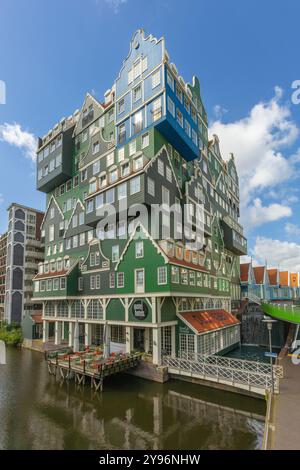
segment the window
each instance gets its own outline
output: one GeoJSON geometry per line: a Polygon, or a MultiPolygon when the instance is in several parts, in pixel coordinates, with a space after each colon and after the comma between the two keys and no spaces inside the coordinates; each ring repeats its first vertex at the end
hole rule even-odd
{"type": "Polygon", "coordinates": [[[133,124],[134,126],[134,132],[135,134],[141,132],[141,131],[143,127],[143,120],[142,111],[140,111],[136,113],[133,118],[134,122],[133,124]]]}
{"type": "Polygon", "coordinates": [[[92,212],[94,208],[93,199],[92,199],[88,201],[87,202],[86,211],[87,213],[91,213],[92,212]]]}
{"type": "Polygon", "coordinates": [[[82,141],[83,143],[87,141],[88,137],[88,131],[86,130],[84,130],[82,134],[82,141]]]}
{"type": "Polygon", "coordinates": [[[188,136],[191,137],[191,128],[190,124],[186,119],[185,122],[185,131],[188,136]]]}
{"type": "Polygon", "coordinates": [[[157,160],[158,168],[158,173],[163,176],[164,176],[164,164],[162,160],[160,159],[157,160]]]}
{"type": "Polygon", "coordinates": [[[102,207],[103,205],[103,193],[98,195],[97,195],[95,199],[96,209],[98,209],[102,207]]]}
{"type": "Polygon", "coordinates": [[[54,226],[52,223],[49,227],[49,242],[55,241],[54,240],[54,226]]]}
{"type": "Polygon", "coordinates": [[[118,200],[122,199],[127,197],[127,184],[125,183],[121,183],[123,184],[118,185],[117,189],[118,193],[118,200]]]}
{"type": "Polygon", "coordinates": [[[131,195],[135,194],[140,191],[140,176],[138,176],[130,180],[130,193],[131,195]]]}
{"type": "Polygon", "coordinates": [[[167,267],[165,266],[161,267],[158,267],[157,270],[157,281],[158,285],[163,285],[167,283],[167,267]]]}
{"type": "Polygon", "coordinates": [[[133,78],[133,70],[131,70],[133,69],[129,70],[128,75],[128,86],[131,82],[132,84],[133,78]]]}
{"type": "Polygon", "coordinates": [[[112,262],[117,262],[119,259],[119,245],[116,245],[112,246],[112,262]]]}
{"type": "Polygon", "coordinates": [[[126,100],[122,99],[118,101],[118,114],[120,114],[124,112],[125,108],[125,101],[126,100]]]}
{"type": "Polygon", "coordinates": [[[160,83],[160,70],[156,71],[152,76],[152,89],[156,88],[160,83]]]}
{"type": "Polygon", "coordinates": [[[170,167],[168,166],[166,166],[166,177],[169,182],[172,183],[172,171],[170,167]]]}
{"type": "Polygon", "coordinates": [[[173,266],[171,268],[171,279],[172,283],[179,283],[179,269],[180,268],[173,266]]]}
{"type": "Polygon", "coordinates": [[[107,173],[103,174],[99,177],[99,187],[102,188],[106,186],[107,182],[107,178],[106,174],[107,173]]]}
{"type": "Polygon", "coordinates": [[[197,134],[193,128],[192,130],[192,138],[193,142],[197,147],[198,145],[198,139],[197,134]]]}
{"type": "Polygon", "coordinates": [[[109,287],[111,288],[115,288],[115,274],[113,271],[111,274],[110,272],[109,279],[109,287]]]}
{"type": "Polygon", "coordinates": [[[161,98],[160,97],[153,102],[153,111],[152,109],[153,115],[153,122],[157,121],[158,120],[162,117],[161,98]]]}
{"type": "Polygon", "coordinates": [[[124,272],[119,272],[121,273],[117,273],[117,287],[119,288],[123,288],[124,286],[124,272]]]}
{"type": "Polygon", "coordinates": [[[71,248],[71,238],[67,238],[66,241],[66,250],[72,249],[71,248]]]}
{"type": "Polygon", "coordinates": [[[100,160],[99,160],[93,163],[93,175],[97,175],[95,174],[99,173],[100,169],[100,160]]]}
{"type": "Polygon", "coordinates": [[[73,236],[73,248],[77,248],[78,246],[78,235],[74,235],[76,236],[73,236]]]}
{"type": "Polygon", "coordinates": [[[143,241],[137,241],[135,244],[135,257],[138,258],[143,258],[144,256],[144,246],[143,241]]]}
{"type": "Polygon", "coordinates": [[[147,134],[142,135],[141,144],[141,148],[143,149],[147,147],[148,145],[149,147],[149,133],[145,133],[147,134]]]}
{"type": "Polygon", "coordinates": [[[115,170],[112,170],[109,174],[110,183],[113,183],[117,181],[118,177],[118,173],[117,169],[113,169],[115,170]]]}
{"type": "Polygon", "coordinates": [[[51,207],[50,212],[50,219],[53,219],[55,215],[55,208],[53,207],[51,207]]]}
{"type": "Polygon", "coordinates": [[[79,225],[83,225],[84,223],[84,213],[83,211],[79,213],[79,225]]]}
{"type": "Polygon", "coordinates": [[[121,124],[119,127],[119,134],[118,132],[119,143],[123,143],[126,139],[126,129],[125,124],[121,124]]]}
{"type": "Polygon", "coordinates": [[[122,222],[119,222],[118,227],[118,236],[121,237],[125,236],[126,234],[126,224],[123,220],[122,222]]]}
{"type": "Polygon", "coordinates": [[[66,288],[66,278],[62,277],[61,279],[60,277],[60,289],[63,290],[66,288]]]}
{"type": "Polygon", "coordinates": [[[149,194],[154,197],[155,195],[155,181],[149,177],[147,178],[147,182],[148,194],[149,194]]]}
{"type": "Polygon", "coordinates": [[[135,63],[133,67],[133,80],[134,80],[140,76],[141,74],[142,66],[141,61],[139,58],[135,63]]]}
{"type": "Polygon", "coordinates": [[[144,269],[136,269],[135,272],[135,292],[139,293],[143,293],[145,288],[144,284],[145,278],[145,273],[144,269]]]}
{"type": "Polygon", "coordinates": [[[108,123],[111,123],[114,119],[114,110],[113,108],[109,110],[108,115],[108,123]]]}
{"type": "Polygon", "coordinates": [[[179,101],[182,103],[183,98],[183,94],[181,89],[179,85],[178,84],[177,82],[176,84],[176,95],[179,101]]]}
{"type": "Polygon", "coordinates": [[[191,113],[192,119],[193,119],[196,124],[197,122],[197,117],[196,112],[193,106],[191,109],[191,113]]]}
{"type": "Polygon", "coordinates": [[[59,290],[59,279],[53,279],[53,290],[59,290]]]}
{"type": "Polygon", "coordinates": [[[131,156],[135,154],[136,152],[136,141],[134,140],[130,142],[129,147],[129,156],[131,156]]]}
{"type": "Polygon", "coordinates": [[[85,181],[87,178],[87,170],[85,169],[86,170],[82,170],[81,175],[81,182],[85,181]]]}
{"type": "Polygon", "coordinates": [[[139,85],[133,89],[133,101],[134,103],[140,100],[142,96],[142,92],[141,85],[139,85]]]}
{"type": "Polygon", "coordinates": [[[177,108],[176,114],[177,116],[177,122],[181,125],[179,126],[183,127],[183,116],[180,110],[177,108]]]}
{"type": "Polygon", "coordinates": [[[143,58],[142,61],[142,72],[146,71],[148,67],[148,63],[147,56],[143,58]]]}
{"type": "Polygon", "coordinates": [[[170,203],[170,194],[168,189],[163,186],[162,187],[162,203],[168,205],[169,207],[170,203]]]}
{"type": "Polygon", "coordinates": [[[121,173],[122,177],[128,176],[130,171],[130,165],[128,161],[127,163],[123,164],[121,168],[121,173]]]}
{"type": "Polygon", "coordinates": [[[141,156],[137,158],[134,161],[134,170],[137,171],[141,169],[142,167],[143,169],[143,157],[141,156]]]}
{"type": "Polygon", "coordinates": [[[190,113],[190,103],[186,97],[184,99],[184,105],[187,112],[190,113]]]}
{"type": "Polygon", "coordinates": [[[98,276],[95,276],[95,287],[96,289],[100,289],[100,275],[96,275],[98,276]]]}
{"type": "Polygon", "coordinates": [[[107,167],[108,167],[114,164],[114,152],[111,152],[111,153],[107,155],[106,160],[107,167]]]}
{"type": "Polygon", "coordinates": [[[93,230],[89,230],[87,233],[87,238],[88,244],[93,238],[93,230]]]}
{"type": "Polygon", "coordinates": [[[174,90],[174,79],[170,72],[169,71],[168,69],[167,74],[167,83],[172,90],[173,92],[174,90]]]}
{"type": "Polygon", "coordinates": [[[97,141],[93,143],[92,153],[93,155],[97,153],[97,151],[98,153],[100,148],[99,144],[99,141],[97,141]]]}
{"type": "Polygon", "coordinates": [[[106,190],[105,196],[106,194],[106,202],[107,204],[111,204],[114,203],[114,190],[113,188],[111,189],[107,191],[106,190]]]}
{"type": "Polygon", "coordinates": [[[84,246],[85,244],[85,232],[84,232],[80,234],[79,238],[79,242],[80,246],[84,246]]]}
{"type": "Polygon", "coordinates": [[[175,106],[173,100],[168,96],[167,104],[168,108],[168,110],[173,117],[175,117],[175,106]]]}
{"type": "Polygon", "coordinates": [[[120,162],[124,160],[125,158],[125,149],[123,146],[120,150],[119,148],[118,155],[118,161],[120,162]]]}
{"type": "Polygon", "coordinates": [[[78,280],[78,290],[81,291],[83,290],[83,277],[79,277],[78,280]]]}
{"type": "Polygon", "coordinates": [[[95,179],[94,181],[90,182],[89,187],[89,192],[90,194],[94,193],[97,189],[97,183],[95,179]]]}
{"type": "Polygon", "coordinates": [[[93,290],[95,289],[95,283],[96,285],[95,280],[95,276],[91,276],[90,279],[90,289],[93,290]]]}
{"type": "Polygon", "coordinates": [[[77,214],[74,214],[72,218],[72,228],[76,228],[78,224],[78,218],[77,214]]]}

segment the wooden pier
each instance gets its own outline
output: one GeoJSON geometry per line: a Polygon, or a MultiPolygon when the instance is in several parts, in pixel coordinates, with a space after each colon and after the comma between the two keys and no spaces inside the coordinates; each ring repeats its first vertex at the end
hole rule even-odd
{"type": "Polygon", "coordinates": [[[81,385],[85,385],[88,380],[92,389],[102,392],[104,378],[127,370],[136,367],[141,359],[142,353],[136,353],[111,356],[107,358],[103,358],[101,353],[92,353],[88,352],[76,353],[72,353],[57,351],[47,355],[46,359],[48,363],[48,368],[49,374],[59,378],[64,381],[74,379],[76,384],[81,385]]]}

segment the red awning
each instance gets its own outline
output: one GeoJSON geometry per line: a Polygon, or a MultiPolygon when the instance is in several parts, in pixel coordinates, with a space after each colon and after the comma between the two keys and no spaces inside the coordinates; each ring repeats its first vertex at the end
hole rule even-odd
{"type": "Polygon", "coordinates": [[[233,325],[236,325],[240,323],[234,315],[222,309],[212,310],[193,312],[186,312],[178,314],[183,318],[185,322],[190,324],[191,327],[199,333],[202,333],[233,325]]]}

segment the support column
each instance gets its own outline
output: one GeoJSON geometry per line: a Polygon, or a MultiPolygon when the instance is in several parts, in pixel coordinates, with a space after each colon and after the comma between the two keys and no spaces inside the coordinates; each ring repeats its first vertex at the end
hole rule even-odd
{"type": "Polygon", "coordinates": [[[43,343],[48,342],[49,340],[49,322],[45,320],[43,320],[43,343]]]}
{"type": "Polygon", "coordinates": [[[172,325],[174,326],[171,326],[171,355],[172,357],[176,357],[176,325],[172,325]]]}
{"type": "Polygon", "coordinates": [[[109,357],[110,353],[110,349],[111,333],[111,326],[107,324],[106,324],[104,328],[105,328],[104,343],[104,356],[105,358],[109,357]]]}
{"type": "Polygon", "coordinates": [[[127,326],[126,327],[126,353],[131,353],[131,352],[133,349],[133,327],[127,326]]]}
{"type": "Polygon", "coordinates": [[[145,346],[145,352],[148,353],[149,353],[150,341],[150,337],[151,329],[147,327],[146,329],[145,327],[145,343],[144,348],[145,346]]]}
{"type": "Polygon", "coordinates": [[[60,345],[61,344],[62,334],[62,322],[58,321],[55,321],[55,338],[54,342],[56,345],[60,345]]]}
{"type": "Polygon", "coordinates": [[[92,329],[92,325],[89,323],[85,323],[85,347],[87,347],[91,345],[92,329]]]}
{"type": "Polygon", "coordinates": [[[69,347],[73,347],[74,341],[74,322],[69,322],[69,347]]]}
{"type": "Polygon", "coordinates": [[[153,364],[157,365],[161,365],[161,328],[154,328],[152,329],[153,335],[153,364]]]}

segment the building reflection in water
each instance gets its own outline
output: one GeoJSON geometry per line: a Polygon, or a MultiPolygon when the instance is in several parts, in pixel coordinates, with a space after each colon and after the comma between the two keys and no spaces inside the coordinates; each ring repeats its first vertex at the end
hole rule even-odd
{"type": "Polygon", "coordinates": [[[233,394],[218,391],[183,382],[171,381],[165,384],[157,384],[127,375],[118,376],[106,380],[103,394],[93,392],[89,387],[76,387],[73,382],[61,383],[49,376],[44,362],[37,356],[27,351],[23,356],[17,376],[12,370],[6,372],[17,385],[11,394],[6,394],[7,401],[5,407],[0,397],[0,419],[2,426],[0,433],[0,448],[55,449],[252,449],[261,447],[264,423],[264,402],[233,394]]]}

